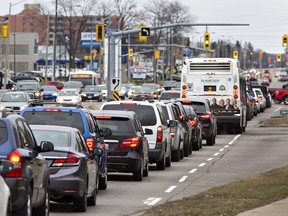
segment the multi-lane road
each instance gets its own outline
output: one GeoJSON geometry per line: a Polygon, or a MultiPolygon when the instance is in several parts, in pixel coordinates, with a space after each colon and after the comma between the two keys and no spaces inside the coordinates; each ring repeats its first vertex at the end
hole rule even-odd
{"type": "MultiPolygon", "coordinates": [[[[208,146],[204,145],[200,151],[193,151],[192,155],[183,159],[179,162],[174,162],[171,167],[163,171],[157,171],[154,164],[150,166],[149,176],[144,178],[142,182],[134,182],[131,174],[113,174],[109,175],[108,188],[104,191],[99,191],[97,199],[97,205],[94,207],[88,207],[88,211],[80,215],[90,216],[99,215],[103,216],[118,215],[136,215],[155,205],[193,195],[213,187],[225,184],[240,179],[280,167],[288,165],[287,157],[288,153],[287,143],[288,137],[288,128],[265,128],[259,126],[259,120],[275,115],[279,115],[279,109],[283,108],[288,109],[284,104],[278,105],[273,104],[271,108],[260,114],[248,122],[248,126],[243,134],[239,135],[232,134],[218,135],[214,146],[208,146]]],[[[51,204],[51,215],[56,216],[65,215],[78,216],[80,213],[74,213],[71,205],[55,204],[51,204]]],[[[84,106],[88,108],[91,104],[87,101],[84,106]]],[[[276,87],[281,85],[281,83],[274,83],[276,87]]]]}

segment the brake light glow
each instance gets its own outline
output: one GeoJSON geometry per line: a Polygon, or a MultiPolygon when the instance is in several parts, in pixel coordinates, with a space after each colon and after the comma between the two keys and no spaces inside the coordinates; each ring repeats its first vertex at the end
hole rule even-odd
{"type": "Polygon", "coordinates": [[[196,126],[196,121],[194,120],[189,120],[189,122],[192,126],[196,126]]]}
{"type": "Polygon", "coordinates": [[[210,114],[203,114],[205,115],[200,115],[200,118],[209,119],[211,118],[210,114]]]}
{"type": "Polygon", "coordinates": [[[123,140],[123,141],[120,145],[121,148],[135,148],[139,146],[140,144],[140,138],[138,137],[132,137],[134,138],[130,138],[123,140]]]}
{"type": "Polygon", "coordinates": [[[157,129],[156,143],[157,142],[162,142],[163,136],[163,127],[162,126],[158,126],[157,129]]]}
{"type": "Polygon", "coordinates": [[[67,158],[62,158],[54,160],[53,164],[50,166],[55,167],[63,167],[61,166],[67,167],[74,166],[78,166],[80,162],[80,157],[77,155],[70,153],[67,156],[67,158]]]}
{"type": "Polygon", "coordinates": [[[22,158],[21,153],[20,155],[19,151],[16,150],[12,152],[8,157],[8,161],[12,162],[14,165],[13,170],[11,170],[8,174],[7,172],[6,177],[10,177],[15,178],[22,177],[22,170],[21,166],[22,158]]]}
{"type": "Polygon", "coordinates": [[[42,111],[47,112],[60,112],[60,110],[59,109],[51,108],[47,108],[42,111]]]}
{"type": "Polygon", "coordinates": [[[86,138],[86,144],[90,151],[92,151],[95,146],[95,143],[93,138],[86,138]]]}
{"type": "Polygon", "coordinates": [[[95,116],[93,117],[97,120],[105,120],[110,119],[113,117],[109,116],[95,116]]]}
{"type": "Polygon", "coordinates": [[[183,100],[182,103],[185,104],[191,104],[192,101],[190,100],[183,100]]]}

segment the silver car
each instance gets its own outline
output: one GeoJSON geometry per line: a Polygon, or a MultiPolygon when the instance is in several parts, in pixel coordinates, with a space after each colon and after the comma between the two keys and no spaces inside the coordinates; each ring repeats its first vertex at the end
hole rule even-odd
{"type": "Polygon", "coordinates": [[[33,100],[34,99],[30,99],[29,95],[27,92],[23,91],[9,91],[11,92],[6,92],[2,97],[0,101],[0,111],[6,108],[11,109],[8,111],[12,111],[18,114],[20,113],[20,111],[28,107],[32,104],[33,100]]]}
{"type": "Polygon", "coordinates": [[[56,102],[61,104],[78,105],[80,106],[81,104],[81,96],[78,90],[76,89],[62,89],[62,90],[58,92],[58,96],[57,97],[56,102]]]}

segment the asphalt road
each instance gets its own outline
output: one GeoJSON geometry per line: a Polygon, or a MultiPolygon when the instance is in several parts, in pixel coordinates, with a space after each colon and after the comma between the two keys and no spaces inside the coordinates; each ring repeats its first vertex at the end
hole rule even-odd
{"type": "MultiPolygon", "coordinates": [[[[287,157],[288,153],[287,143],[288,135],[288,128],[260,128],[258,124],[259,120],[275,115],[279,115],[279,111],[280,107],[286,108],[284,104],[276,105],[273,104],[272,108],[266,110],[248,122],[248,126],[243,134],[239,135],[232,134],[218,135],[214,146],[208,146],[204,145],[200,151],[193,151],[192,155],[179,162],[172,163],[172,166],[164,171],[157,171],[154,164],[150,166],[149,176],[144,178],[142,182],[133,182],[131,174],[114,174],[109,175],[108,187],[106,191],[100,191],[97,200],[97,205],[94,207],[89,207],[86,213],[80,214],[86,216],[99,215],[103,216],[126,215],[138,215],[146,209],[161,203],[174,200],[193,195],[213,187],[221,185],[240,179],[280,167],[288,165],[287,157]]],[[[55,204],[51,204],[51,215],[56,216],[65,215],[78,216],[80,213],[74,213],[71,205],[55,204]]],[[[85,108],[92,104],[84,104],[85,108]]]]}

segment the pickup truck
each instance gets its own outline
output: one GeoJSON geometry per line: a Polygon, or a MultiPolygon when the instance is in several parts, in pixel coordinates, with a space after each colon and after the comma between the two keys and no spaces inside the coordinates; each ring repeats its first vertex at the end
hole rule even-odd
{"type": "Polygon", "coordinates": [[[273,100],[275,96],[275,92],[279,90],[286,89],[288,89],[288,83],[286,84],[285,84],[281,87],[283,88],[268,88],[268,90],[272,98],[273,100]]]}

